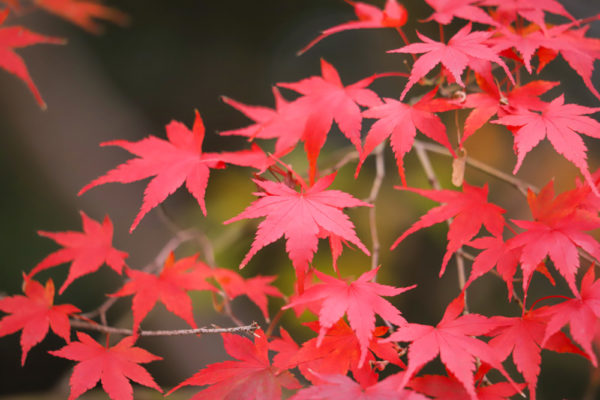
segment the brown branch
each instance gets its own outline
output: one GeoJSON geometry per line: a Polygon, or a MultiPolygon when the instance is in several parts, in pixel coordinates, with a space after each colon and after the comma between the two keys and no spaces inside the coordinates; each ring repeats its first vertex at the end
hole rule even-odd
{"type": "MultiPolygon", "coordinates": [[[[377,199],[385,174],[384,149],[384,142],[381,142],[374,150],[376,168],[376,172],[369,196],[366,201],[372,205],[369,211],[369,226],[371,235],[372,247],[371,269],[375,269],[379,265],[380,243],[377,230],[376,219],[376,207],[374,203],[377,199]]],[[[376,277],[373,277],[373,281],[376,282],[376,277]]]]}
{"type": "MultiPolygon", "coordinates": [[[[432,187],[437,190],[441,190],[441,186],[434,171],[427,153],[425,147],[422,142],[415,141],[414,146],[419,160],[432,187]]],[[[460,290],[463,291],[466,281],[465,265],[460,250],[455,253],[457,261],[458,281],[460,290]]],[[[466,290],[464,293],[464,300],[465,304],[463,313],[468,313],[468,307],[466,290]]],[[[453,219],[450,219],[446,222],[450,225],[453,219]]],[[[461,250],[462,247],[458,249],[461,250]]]]}
{"type": "MultiPolygon", "coordinates": [[[[176,336],[187,335],[206,334],[225,333],[252,332],[260,327],[256,322],[251,323],[253,324],[227,328],[205,328],[205,327],[193,329],[167,330],[141,330],[136,333],[140,336],[176,336]]],[[[76,328],[92,330],[107,333],[125,335],[133,335],[135,331],[125,328],[119,328],[108,326],[77,320],[70,320],[70,325],[76,328]]]]}
{"type": "MultiPolygon", "coordinates": [[[[540,190],[535,186],[525,181],[503,172],[471,157],[467,157],[466,164],[476,169],[500,180],[510,184],[520,191],[524,195],[526,196],[528,188],[537,193],[540,190]]],[[[419,140],[415,140],[415,148],[422,148],[435,153],[448,156],[452,156],[448,150],[443,146],[428,142],[424,142],[419,140]]]]}

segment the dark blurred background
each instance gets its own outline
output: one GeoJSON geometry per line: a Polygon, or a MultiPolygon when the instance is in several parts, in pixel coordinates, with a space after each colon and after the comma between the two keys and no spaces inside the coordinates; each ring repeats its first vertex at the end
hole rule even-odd
{"type": "MultiPolygon", "coordinates": [[[[327,38],[299,58],[295,53],[324,29],[355,18],[351,8],[341,0],[301,0],[230,2],[181,0],[177,2],[129,1],[109,3],[130,15],[132,24],[124,28],[107,24],[104,35],[95,36],[42,11],[11,17],[6,24],[18,24],[43,34],[67,38],[66,46],[40,45],[18,50],[49,107],[41,112],[25,85],[12,75],[0,70],[0,132],[0,181],[3,216],[0,246],[0,292],[11,295],[20,293],[21,271],[28,271],[57,246],[53,241],[37,236],[36,231],[82,230],[78,209],[98,220],[108,213],[115,224],[115,247],[129,252],[128,265],[139,268],[150,262],[172,235],[153,210],[131,236],[127,231],[139,208],[147,181],[126,185],[111,184],[94,189],[78,198],[76,194],[86,183],[131,157],[120,148],[98,148],[100,142],[116,139],[137,140],[151,134],[164,138],[164,126],[173,119],[192,125],[194,108],[200,110],[207,128],[205,151],[234,150],[245,146],[244,139],[219,137],[214,132],[246,126],[250,121],[218,99],[222,94],[249,104],[273,106],[271,88],[275,83],[295,81],[320,72],[319,59],[323,57],[337,68],[345,85],[377,72],[403,70],[404,56],[384,53],[404,45],[394,30],[347,31],[327,38]]],[[[454,264],[440,280],[437,276],[444,249],[447,227],[441,224],[413,235],[411,242],[390,253],[388,245],[434,203],[390,188],[399,181],[390,149],[385,154],[388,174],[378,204],[381,240],[382,282],[399,286],[418,284],[418,288],[393,300],[409,321],[434,324],[440,319],[446,304],[458,294],[454,264]]],[[[218,265],[234,269],[250,246],[256,223],[231,225],[227,234],[220,222],[239,214],[252,200],[253,187],[243,169],[230,168],[226,171],[212,172],[207,191],[208,218],[202,217],[195,201],[182,189],[164,203],[167,211],[183,227],[195,226],[220,239],[216,245],[218,265]]],[[[19,333],[0,339],[0,393],[14,399],[19,394],[39,393],[40,398],[65,398],[72,363],[46,354],[64,344],[52,334],[30,351],[25,367],[20,367],[19,333]]],[[[224,360],[219,337],[144,339],[139,344],[166,359],[147,366],[162,387],[170,388],[208,363],[224,360]]],[[[580,398],[587,386],[588,364],[575,356],[545,353],[538,395],[543,399],[580,398]]],[[[569,188],[577,171],[545,142],[528,155],[518,176],[541,187],[554,176],[559,189],[569,188]]],[[[114,272],[103,266],[98,273],[78,279],[56,303],[73,303],[86,312],[93,309],[123,283],[114,272]]],[[[509,172],[515,163],[510,132],[490,125],[467,142],[468,154],[509,172]]],[[[281,276],[275,283],[288,295],[292,290],[292,269],[281,240],[260,251],[243,272],[247,277],[258,273],[281,276]]],[[[516,305],[507,304],[504,284],[491,276],[473,285],[468,302],[476,313],[516,313],[516,305]]],[[[561,58],[546,68],[545,80],[562,80],[567,101],[594,107],[598,102],[561,58]]],[[[510,218],[529,218],[524,197],[503,182],[491,182],[491,198],[509,210],[510,218]]],[[[354,163],[342,169],[335,184],[360,198],[367,197],[374,171],[368,161],[357,184],[353,186],[354,163]]],[[[195,296],[197,324],[231,326],[231,322],[212,311],[209,296],[195,296]]],[[[348,249],[340,261],[343,275],[361,274],[369,264],[369,258],[348,249]]],[[[148,329],[186,326],[158,305],[142,325],[148,329]]],[[[416,38],[414,23],[429,16],[429,6],[411,0],[405,4],[411,16],[405,30],[410,39],[416,38]]],[[[405,157],[409,185],[427,187],[426,179],[413,153],[405,157]]],[[[372,85],[381,96],[397,97],[406,82],[397,78],[385,78],[372,85]]],[[[359,237],[370,248],[366,210],[352,210],[348,212],[356,223],[359,237]]],[[[596,2],[570,1],[565,6],[578,18],[599,12],[596,2]]],[[[234,306],[244,322],[262,321],[256,307],[236,300],[234,306]]],[[[444,186],[449,187],[449,159],[432,155],[433,164],[444,186]]],[[[126,327],[130,299],[124,299],[108,316],[126,327]]],[[[39,275],[43,282],[51,276],[58,287],[66,275],[66,264],[39,275]]],[[[325,155],[349,146],[347,140],[333,134],[325,147],[325,155]]],[[[299,339],[309,338],[310,330],[292,326],[293,318],[283,322],[299,339]]],[[[314,262],[323,270],[331,272],[327,251],[320,251],[314,262]]],[[[437,40],[437,25],[420,23],[419,31],[437,40]]],[[[467,181],[480,185],[489,178],[468,169],[467,181]]],[[[597,145],[588,141],[591,170],[597,168],[597,145]]],[[[292,154],[288,161],[302,166],[302,151],[292,154]]],[[[177,254],[182,256],[199,250],[189,246],[177,254]]],[[[600,36],[598,24],[590,29],[590,36],[600,36]]],[[[459,21],[447,30],[454,31],[465,24],[459,21]]],[[[540,294],[548,289],[540,278],[540,294]]],[[[271,303],[274,311],[282,304],[276,300],[271,303]]]]}

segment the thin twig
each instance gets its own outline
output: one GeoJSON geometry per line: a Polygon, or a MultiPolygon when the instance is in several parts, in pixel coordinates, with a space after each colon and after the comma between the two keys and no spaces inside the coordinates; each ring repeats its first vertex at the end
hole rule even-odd
{"type": "Polygon", "coordinates": [[[158,208],[159,216],[165,225],[172,231],[175,236],[180,236],[183,232],[187,232],[194,236],[189,239],[195,239],[202,250],[202,253],[208,265],[212,267],[216,266],[215,255],[214,249],[210,240],[202,231],[193,228],[191,229],[185,230],[176,223],[173,218],[170,217],[161,203],[158,208]]]}
{"type": "MultiPolygon", "coordinates": [[[[441,190],[441,186],[434,171],[424,145],[422,147],[422,142],[415,141],[414,146],[419,160],[425,172],[429,182],[434,189],[441,190]]],[[[463,291],[466,281],[466,275],[464,261],[460,252],[458,250],[455,254],[457,261],[458,279],[460,291],[463,291]]],[[[465,290],[464,295],[464,314],[469,313],[468,308],[467,295],[465,290]]],[[[450,225],[453,219],[450,219],[446,222],[450,225]]]]}
{"type": "MultiPolygon", "coordinates": [[[[164,263],[169,254],[180,246],[183,242],[188,241],[195,237],[191,229],[187,231],[181,231],[164,245],[155,257],[153,261],[146,265],[142,270],[146,272],[150,272],[158,270],[164,263]]],[[[83,317],[91,319],[99,316],[103,324],[106,325],[106,314],[109,310],[119,298],[115,297],[110,297],[95,310],[81,314],[83,317]]]]}
{"type": "MultiPolygon", "coordinates": [[[[259,328],[259,326],[255,321],[252,324],[226,328],[207,328],[205,327],[193,329],[165,330],[141,330],[136,333],[140,336],[177,336],[203,334],[228,333],[247,332],[251,332],[259,328]]],[[[75,328],[93,330],[111,334],[130,335],[134,334],[133,330],[125,328],[119,328],[108,326],[77,320],[70,320],[70,324],[75,328]]]]}
{"type": "MultiPolygon", "coordinates": [[[[376,172],[367,202],[373,205],[372,206],[369,211],[369,225],[370,229],[372,246],[371,269],[375,269],[379,265],[380,243],[377,230],[376,217],[376,209],[375,202],[379,194],[383,180],[385,176],[384,143],[386,142],[382,142],[375,148],[373,152],[375,156],[376,172]]],[[[376,282],[376,276],[374,276],[372,281],[376,282]]]]}
{"type": "MultiPolygon", "coordinates": [[[[535,186],[525,181],[503,172],[471,157],[468,157],[466,161],[467,165],[496,178],[510,184],[519,190],[526,197],[528,188],[537,193],[540,190],[535,186]]],[[[419,140],[415,140],[415,149],[422,148],[435,153],[448,156],[452,156],[450,152],[443,146],[428,142],[424,142],[419,140]]]]}

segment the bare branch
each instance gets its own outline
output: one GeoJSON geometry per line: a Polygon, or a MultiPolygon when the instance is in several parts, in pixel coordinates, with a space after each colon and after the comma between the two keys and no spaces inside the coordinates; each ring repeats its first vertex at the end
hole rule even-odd
{"type": "MultiPolygon", "coordinates": [[[[259,328],[259,325],[255,322],[251,323],[253,324],[226,328],[207,328],[205,327],[193,329],[167,330],[141,330],[136,333],[140,336],[174,336],[191,335],[204,334],[227,333],[252,332],[259,328]]],[[[72,327],[83,329],[93,330],[107,333],[125,335],[133,335],[135,331],[125,328],[119,328],[108,326],[77,320],[71,320],[70,323],[72,327]]]]}

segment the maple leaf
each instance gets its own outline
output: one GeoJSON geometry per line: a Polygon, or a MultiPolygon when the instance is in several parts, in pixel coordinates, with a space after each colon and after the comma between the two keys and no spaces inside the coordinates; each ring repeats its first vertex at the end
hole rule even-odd
{"type": "Polygon", "coordinates": [[[316,162],[321,149],[325,142],[334,119],[340,130],[352,143],[359,152],[361,148],[361,140],[360,135],[362,119],[359,105],[370,107],[380,105],[381,101],[376,93],[366,88],[378,77],[390,75],[386,74],[374,75],[347,86],[343,86],[338,71],[331,65],[321,58],[321,70],[322,76],[313,76],[294,83],[277,83],[278,86],[293,90],[304,95],[295,101],[305,105],[298,110],[304,110],[307,118],[302,138],[305,143],[305,149],[309,162],[311,184],[316,176],[316,162]]]}
{"type": "Polygon", "coordinates": [[[96,186],[111,182],[128,183],[155,176],[145,189],[143,202],[140,210],[130,228],[130,232],[135,229],[145,214],[162,202],[185,182],[186,187],[198,202],[204,215],[206,215],[206,210],[204,197],[209,177],[210,168],[225,168],[225,162],[242,166],[254,166],[261,170],[266,162],[266,158],[260,149],[255,146],[252,150],[224,153],[202,153],[202,146],[205,130],[200,114],[196,110],[194,124],[191,132],[182,122],[172,121],[166,127],[168,141],[151,136],[136,142],[131,142],[120,140],[101,143],[101,146],[118,146],[123,148],[138,157],[120,165],[83,187],[78,194],[79,195],[96,186]]]}
{"type": "Polygon", "coordinates": [[[554,149],[577,167],[596,193],[598,193],[588,169],[586,153],[587,149],[582,139],[577,132],[600,139],[600,123],[584,115],[599,112],[600,108],[586,107],[574,104],[564,104],[564,98],[562,94],[550,102],[542,109],[540,114],[524,109],[518,109],[505,116],[490,122],[518,128],[513,128],[515,150],[517,155],[517,163],[513,171],[513,175],[518,171],[527,153],[531,150],[543,139],[547,137],[554,149]]]}
{"type": "Polygon", "coordinates": [[[455,34],[446,44],[435,41],[417,32],[418,37],[422,40],[422,43],[413,43],[398,49],[387,51],[391,53],[408,53],[413,54],[426,53],[418,58],[413,65],[409,79],[400,97],[402,101],[410,88],[440,63],[450,72],[457,83],[464,87],[461,75],[467,66],[477,70],[481,61],[493,61],[502,67],[513,84],[515,83],[508,67],[496,53],[485,43],[494,33],[479,31],[471,32],[471,22],[455,34]]]}
{"type": "Polygon", "coordinates": [[[120,274],[125,263],[124,259],[128,257],[128,253],[112,248],[113,230],[113,225],[107,214],[101,224],[87,216],[84,212],[80,211],[83,228],[83,232],[70,231],[56,232],[38,231],[39,235],[53,240],[64,247],[50,254],[37,264],[27,276],[31,277],[41,271],[64,263],[71,262],[70,269],[67,278],[59,290],[60,294],[76,279],[82,276],[97,271],[104,263],[120,274]]]}
{"type": "Polygon", "coordinates": [[[545,333],[541,345],[544,346],[549,339],[564,326],[569,323],[571,335],[574,341],[581,345],[594,366],[597,366],[597,358],[594,350],[592,344],[594,337],[596,323],[600,317],[600,280],[595,280],[595,265],[592,264],[583,278],[581,282],[581,289],[577,298],[571,299],[559,304],[549,307],[550,318],[547,322],[545,333]]]}
{"type": "Polygon", "coordinates": [[[347,376],[339,374],[326,375],[317,373],[321,381],[319,385],[314,386],[303,389],[297,392],[290,400],[345,400],[349,399],[358,400],[427,400],[427,397],[406,389],[397,390],[397,382],[399,378],[398,374],[389,377],[368,387],[364,388],[347,376]]]}
{"type": "Polygon", "coordinates": [[[412,106],[393,99],[385,98],[385,104],[373,107],[363,112],[363,117],[379,119],[371,127],[366,137],[364,147],[360,154],[360,159],[357,168],[357,174],[368,155],[384,140],[389,136],[391,145],[396,157],[399,174],[405,187],[406,181],[403,164],[403,156],[411,150],[417,130],[444,146],[455,156],[454,151],[448,140],[445,126],[435,112],[455,109],[460,107],[445,101],[437,101],[433,99],[437,91],[437,87],[412,106]]]}
{"type": "MultiPolygon", "coordinates": [[[[578,26],[579,20],[572,23],[553,27],[547,30],[547,34],[536,33],[534,37],[542,47],[562,55],[565,60],[580,76],[589,90],[600,100],[600,94],[595,87],[592,81],[592,76],[595,60],[600,59],[600,39],[585,37],[590,25],[584,26],[577,29],[569,29],[573,26],[578,26]]],[[[538,68],[538,74],[541,69],[549,60],[542,61],[538,53],[538,58],[540,58],[540,68],[538,68]]],[[[555,54],[550,58],[554,58],[555,54]]]]}
{"type": "Polygon", "coordinates": [[[270,284],[277,278],[273,276],[256,276],[251,278],[245,279],[234,271],[222,268],[217,268],[212,270],[212,275],[231,300],[241,295],[245,295],[258,306],[266,320],[270,321],[267,305],[268,303],[267,296],[278,297],[283,297],[282,293],[275,287],[270,284]]]}
{"type": "Polygon", "coordinates": [[[192,328],[198,328],[193,317],[191,300],[186,292],[192,290],[209,290],[216,291],[215,287],[208,283],[206,279],[211,273],[210,267],[196,261],[197,255],[183,258],[175,261],[174,253],[170,253],[165,262],[162,270],[158,276],[147,272],[130,269],[126,270],[130,280],[120,289],[110,296],[118,297],[134,295],[132,302],[133,320],[133,331],[137,332],[141,322],[159,300],[163,303],[168,310],[186,321],[192,328]]]}
{"type": "Polygon", "coordinates": [[[477,394],[475,390],[473,373],[478,359],[501,371],[510,382],[514,384],[488,344],[473,337],[485,334],[495,328],[497,324],[484,316],[476,314],[461,315],[464,308],[464,292],[449,304],[440,323],[435,327],[413,323],[401,326],[384,341],[412,342],[408,351],[408,366],[399,387],[404,387],[419,369],[439,354],[442,362],[448,370],[452,372],[464,387],[471,399],[477,400],[477,394]]]}
{"type": "Polygon", "coordinates": [[[408,15],[406,9],[395,0],[387,0],[383,10],[367,3],[347,0],[345,1],[354,7],[354,11],[359,21],[352,21],[335,26],[322,31],[319,36],[298,52],[299,56],[308,50],[321,40],[333,34],[346,30],[372,28],[398,28],[402,26],[406,23],[408,15]]]}
{"type": "Polygon", "coordinates": [[[91,33],[98,34],[102,33],[103,29],[94,19],[100,19],[112,22],[119,25],[126,25],[129,21],[129,17],[124,13],[114,8],[103,5],[99,0],[34,0],[35,4],[39,7],[49,12],[67,20],[87,31],[91,33]]]}
{"type": "Polygon", "coordinates": [[[478,7],[479,0],[425,0],[427,4],[433,8],[434,12],[424,21],[429,21],[433,20],[443,25],[448,25],[455,17],[490,25],[497,25],[497,22],[492,19],[489,14],[478,7]]]}
{"type": "Polygon", "coordinates": [[[501,16],[505,21],[504,26],[515,20],[518,15],[534,23],[543,29],[546,27],[545,18],[545,12],[563,16],[573,20],[575,20],[558,1],[554,0],[482,0],[480,6],[497,6],[496,13],[501,16]]]}
{"type": "Polygon", "coordinates": [[[21,364],[24,365],[29,350],[44,339],[49,328],[68,343],[70,339],[70,330],[69,315],[80,312],[78,308],[70,304],[54,305],[55,288],[52,280],[48,279],[45,286],[36,281],[24,276],[23,289],[25,296],[17,295],[0,298],[0,310],[11,315],[4,316],[0,321],[0,337],[22,330],[20,342],[22,350],[21,364]]]}
{"type": "MultiPolygon", "coordinates": [[[[535,390],[538,376],[540,372],[542,342],[548,318],[547,308],[543,307],[535,310],[525,311],[521,317],[507,317],[497,316],[490,318],[497,326],[488,335],[493,337],[488,344],[493,348],[496,355],[500,360],[504,360],[512,353],[514,362],[519,372],[521,372],[527,384],[530,398],[535,400],[536,396],[535,390]]],[[[570,340],[563,332],[556,332],[542,347],[558,352],[569,352],[586,356],[570,340]]]]}
{"type": "Polygon", "coordinates": [[[80,362],[74,368],[70,381],[71,391],[68,400],[74,400],[95,386],[97,382],[101,381],[104,390],[112,400],[133,400],[133,390],[129,380],[132,380],[140,384],[157,390],[162,393],[161,389],[156,383],[150,374],[140,364],[162,359],[162,357],[156,356],[141,348],[133,346],[135,342],[135,337],[126,337],[112,347],[104,347],[87,334],[77,331],[79,342],[73,342],[58,350],[48,352],[52,355],[80,362]]]}
{"type": "MultiPolygon", "coordinates": [[[[469,396],[463,384],[454,377],[450,377],[438,375],[425,375],[425,376],[413,378],[410,382],[410,387],[420,393],[426,394],[437,400],[463,400],[469,396]]],[[[511,397],[520,392],[510,382],[501,382],[485,386],[476,386],[477,400],[510,400],[511,397]]],[[[518,384],[519,389],[525,385],[518,384]]]]}
{"type": "Polygon", "coordinates": [[[521,252],[520,261],[523,272],[523,289],[526,294],[530,281],[531,275],[539,263],[543,261],[546,256],[550,257],[559,273],[564,277],[574,294],[579,293],[575,284],[575,275],[579,266],[579,255],[577,248],[582,248],[594,257],[600,260],[600,244],[591,235],[581,232],[600,228],[600,218],[591,212],[576,207],[583,198],[580,192],[576,189],[565,193],[555,198],[553,181],[551,181],[536,195],[529,189],[528,196],[528,202],[532,211],[535,221],[512,220],[515,224],[526,231],[519,234],[508,241],[509,248],[519,248],[521,252]]]}
{"type": "Polygon", "coordinates": [[[211,364],[172,389],[169,394],[184,386],[195,385],[193,386],[211,385],[198,393],[190,400],[224,400],[228,399],[251,400],[281,400],[281,386],[290,389],[297,389],[302,387],[289,371],[276,369],[270,364],[268,356],[268,343],[265,333],[259,328],[254,334],[255,339],[254,343],[245,337],[227,333],[222,334],[223,341],[226,352],[237,360],[211,364]]]}
{"type": "Polygon", "coordinates": [[[468,94],[463,104],[463,108],[474,108],[467,117],[464,126],[464,132],[461,141],[461,146],[467,138],[480,128],[495,115],[501,116],[510,114],[511,110],[523,108],[534,110],[544,109],[546,103],[540,100],[539,96],[556,86],[559,82],[537,81],[533,81],[523,86],[513,87],[509,92],[502,92],[497,85],[491,85],[479,76],[477,76],[477,81],[479,86],[484,92],[468,94]]]}
{"type": "Polygon", "coordinates": [[[391,247],[392,250],[409,235],[423,228],[454,218],[449,227],[447,250],[445,254],[440,272],[440,277],[444,272],[447,264],[452,254],[474,237],[480,230],[482,225],[495,236],[501,236],[504,224],[504,219],[502,215],[506,211],[496,205],[487,202],[488,189],[487,184],[482,188],[468,185],[465,181],[463,185],[463,192],[448,190],[427,190],[404,187],[396,187],[397,189],[412,191],[430,199],[444,204],[430,210],[415,223],[396,240],[391,247]]]}
{"type": "MultiPolygon", "coordinates": [[[[274,365],[283,368],[292,368],[297,366],[304,377],[314,384],[318,384],[322,382],[317,374],[346,374],[351,371],[355,380],[363,387],[371,386],[378,381],[378,376],[373,366],[377,363],[375,356],[387,362],[404,368],[406,366],[399,357],[399,347],[392,343],[382,343],[377,340],[388,332],[388,327],[376,327],[368,344],[365,361],[361,365],[362,349],[355,332],[343,319],[339,320],[329,328],[320,342],[318,337],[305,341],[300,349],[286,331],[282,333],[282,338],[271,341],[271,349],[280,352],[274,358],[274,365]]],[[[318,321],[314,321],[304,324],[317,333],[321,331],[321,326],[318,321]]]]}
{"type": "Polygon", "coordinates": [[[259,224],[256,236],[249,251],[240,264],[240,268],[244,267],[251,258],[263,247],[275,241],[284,235],[286,239],[286,249],[298,275],[303,276],[307,271],[318,245],[318,239],[322,233],[326,236],[336,235],[354,244],[366,254],[371,255],[355,233],[353,224],[341,210],[346,207],[372,206],[338,190],[325,190],[335,180],[336,172],[319,179],[313,186],[307,188],[305,183],[301,182],[302,189],[300,193],[281,183],[254,179],[255,183],[265,192],[255,193],[259,198],[238,215],[224,222],[226,224],[247,218],[267,217],[259,224]]]}
{"type": "Polygon", "coordinates": [[[239,129],[223,131],[219,133],[224,136],[233,135],[247,136],[249,140],[260,139],[270,139],[277,138],[274,156],[279,158],[292,150],[303,135],[308,114],[308,103],[301,101],[288,102],[281,95],[277,87],[273,87],[273,93],[275,100],[276,109],[260,106],[252,106],[241,103],[227,97],[223,96],[222,100],[229,105],[241,112],[256,123],[246,127],[239,129]]]}
{"type": "Polygon", "coordinates": [[[334,278],[315,270],[315,273],[323,283],[312,286],[282,309],[286,309],[313,302],[322,301],[319,312],[320,331],[317,340],[317,347],[320,345],[327,331],[331,327],[346,313],[351,327],[355,332],[361,348],[361,354],[358,366],[361,367],[367,356],[367,349],[375,328],[375,314],[378,314],[388,322],[398,325],[402,325],[406,323],[405,319],[400,315],[400,311],[380,296],[395,296],[415,287],[417,285],[401,288],[370,282],[376,276],[379,267],[363,274],[355,281],[348,283],[344,280],[334,278]]]}
{"type": "MultiPolygon", "coordinates": [[[[8,27],[0,28],[0,67],[20,78],[29,88],[38,103],[42,109],[46,109],[46,104],[34,83],[22,58],[15,53],[13,49],[44,43],[49,44],[64,44],[66,40],[59,38],[41,35],[19,26],[8,27]]],[[[9,9],[0,11],[0,24],[4,23],[9,13],[9,9]]]]}
{"type": "Polygon", "coordinates": [[[477,238],[465,244],[472,247],[484,250],[476,256],[471,268],[471,273],[464,287],[467,288],[473,281],[487,273],[495,266],[500,276],[505,282],[507,286],[508,296],[509,301],[513,296],[513,279],[516,272],[520,257],[520,249],[510,248],[508,244],[500,236],[486,237],[477,238]]]}

